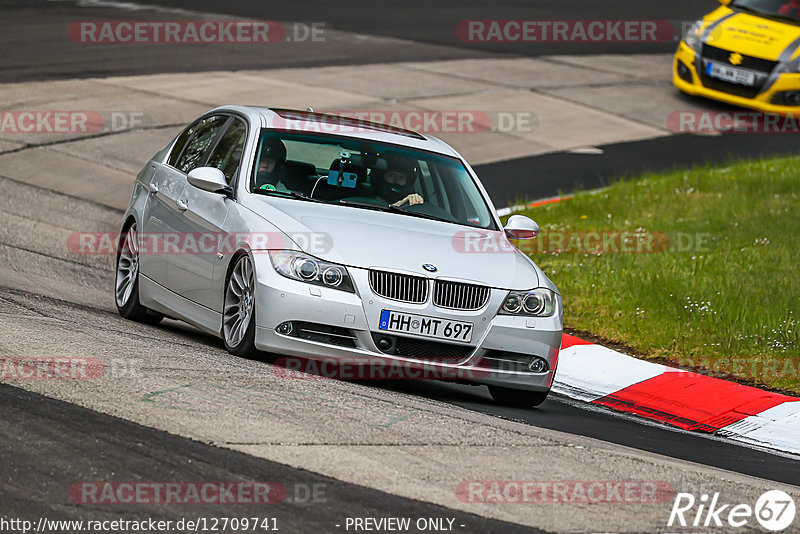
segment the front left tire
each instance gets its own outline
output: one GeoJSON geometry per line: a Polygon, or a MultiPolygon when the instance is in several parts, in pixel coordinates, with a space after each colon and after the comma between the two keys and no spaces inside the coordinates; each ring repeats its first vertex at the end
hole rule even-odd
{"type": "Polygon", "coordinates": [[[226,349],[232,354],[239,356],[246,356],[251,355],[256,351],[255,346],[255,281],[253,264],[250,256],[246,254],[238,257],[226,284],[223,312],[223,337],[226,349]]]}

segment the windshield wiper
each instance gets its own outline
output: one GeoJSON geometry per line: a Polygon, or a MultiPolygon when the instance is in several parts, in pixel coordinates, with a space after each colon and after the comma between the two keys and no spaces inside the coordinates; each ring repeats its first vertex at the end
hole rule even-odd
{"type": "Polygon", "coordinates": [[[445,222],[455,222],[445,219],[424,213],[414,212],[408,211],[400,207],[393,204],[391,204],[387,207],[387,211],[395,213],[400,213],[417,217],[433,220],[445,222]]]}
{"type": "Polygon", "coordinates": [[[293,198],[301,200],[314,202],[321,203],[328,203],[325,201],[320,199],[316,199],[305,195],[296,191],[287,191],[260,189],[255,189],[251,192],[258,194],[261,194],[271,196],[281,196],[287,198],[293,198]]]}
{"type": "Polygon", "coordinates": [[[453,221],[422,213],[408,211],[392,204],[388,205],[365,203],[367,202],[350,201],[343,199],[337,202],[342,205],[392,213],[396,213],[443,222],[453,223],[453,221]]]}
{"type": "Polygon", "coordinates": [[[387,209],[384,205],[368,203],[367,202],[349,201],[344,199],[340,199],[337,203],[341,205],[356,207],[375,210],[380,211],[387,211],[387,209]]]}

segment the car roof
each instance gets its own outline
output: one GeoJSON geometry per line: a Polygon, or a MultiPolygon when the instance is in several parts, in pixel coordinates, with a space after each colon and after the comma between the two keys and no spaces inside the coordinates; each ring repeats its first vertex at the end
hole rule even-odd
{"type": "Polygon", "coordinates": [[[412,147],[458,158],[462,158],[453,148],[438,138],[389,125],[372,122],[347,116],[289,109],[257,106],[227,105],[212,110],[216,112],[227,111],[246,116],[252,124],[259,124],[263,128],[272,128],[296,132],[315,133],[329,133],[349,137],[412,147]]]}

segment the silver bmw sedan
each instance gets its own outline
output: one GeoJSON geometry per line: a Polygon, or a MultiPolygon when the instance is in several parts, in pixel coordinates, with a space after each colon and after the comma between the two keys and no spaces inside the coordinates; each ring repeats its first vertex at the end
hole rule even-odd
{"type": "Polygon", "coordinates": [[[509,241],[536,238],[540,227],[532,220],[516,214],[503,226],[475,172],[455,150],[437,138],[394,127],[321,113],[257,107],[225,106],[210,111],[186,127],[168,146],[156,154],[139,173],[118,241],[115,298],[121,316],[155,324],[164,317],[182,320],[223,339],[228,352],[241,356],[260,350],[304,361],[331,361],[339,365],[390,366],[399,378],[435,378],[487,385],[495,401],[533,407],[545,401],[554,379],[562,335],[562,303],[557,288],[531,259],[509,241]]]}

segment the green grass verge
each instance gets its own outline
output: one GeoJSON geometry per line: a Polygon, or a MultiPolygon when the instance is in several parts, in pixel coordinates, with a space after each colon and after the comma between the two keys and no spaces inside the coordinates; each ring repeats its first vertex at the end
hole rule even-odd
{"type": "Polygon", "coordinates": [[[589,332],[606,341],[624,344],[644,359],[666,361],[721,377],[735,377],[742,382],[800,394],[800,346],[798,332],[800,301],[800,158],[740,162],[721,168],[705,168],[662,174],[652,174],[633,181],[620,182],[598,192],[579,193],[572,199],[523,211],[542,227],[541,239],[520,243],[560,289],[564,300],[566,328],[589,332]],[[621,243],[620,231],[638,235],[624,240],[635,250],[637,239],[642,252],[613,252],[621,243]]]}

